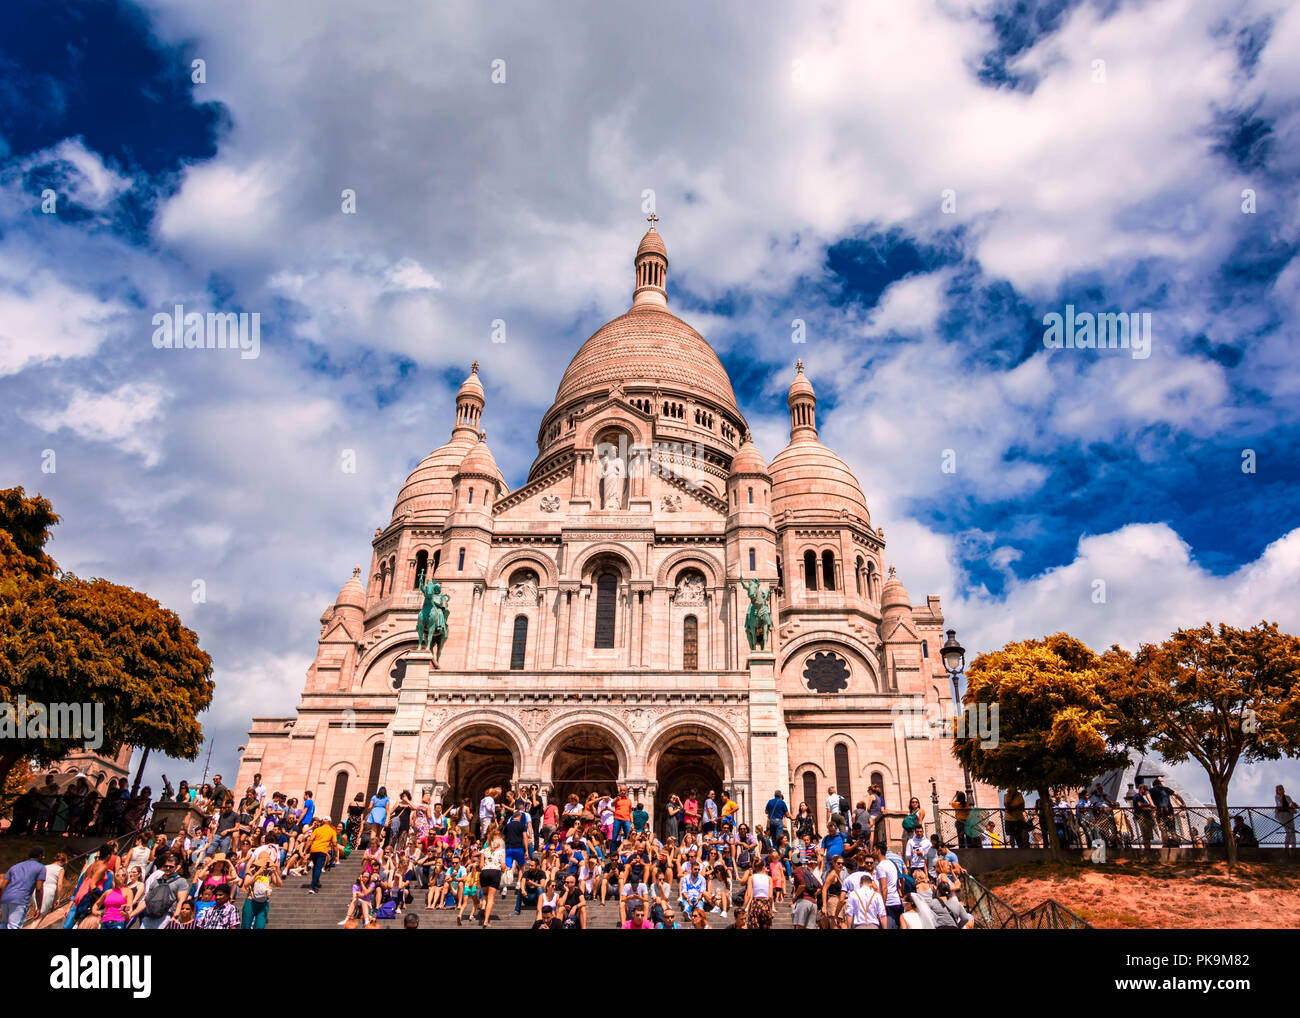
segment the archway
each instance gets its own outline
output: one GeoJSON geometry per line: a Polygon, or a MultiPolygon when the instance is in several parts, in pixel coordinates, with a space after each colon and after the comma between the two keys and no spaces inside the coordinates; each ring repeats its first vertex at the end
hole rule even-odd
{"type": "Polygon", "coordinates": [[[727,788],[724,782],[725,766],[716,748],[696,734],[684,732],[672,739],[659,754],[656,769],[656,829],[661,837],[666,836],[667,804],[671,796],[676,794],[683,802],[694,789],[702,813],[704,800],[710,790],[714,791],[720,813],[723,803],[722,793],[727,788]]]}
{"type": "Polygon", "coordinates": [[[611,737],[595,729],[583,729],[564,736],[553,756],[551,782],[554,798],[561,810],[569,795],[576,795],[582,803],[591,792],[610,793],[616,791],[619,780],[619,768],[618,757],[611,737]]]}
{"type": "Polygon", "coordinates": [[[456,805],[463,799],[468,799],[474,812],[488,787],[510,788],[515,770],[515,756],[511,746],[504,737],[489,730],[476,731],[463,742],[451,756],[448,765],[447,807],[456,805]]]}

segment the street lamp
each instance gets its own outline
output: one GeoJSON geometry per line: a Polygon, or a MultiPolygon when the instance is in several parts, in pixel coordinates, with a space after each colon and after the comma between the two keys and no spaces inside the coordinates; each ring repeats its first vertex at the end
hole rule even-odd
{"type": "MultiPolygon", "coordinates": [[[[961,705],[958,693],[957,676],[964,671],[965,651],[956,638],[955,628],[946,631],[947,639],[940,651],[941,660],[949,676],[952,689],[953,702],[955,712],[959,713],[961,705]]],[[[969,768],[963,764],[966,797],[969,806],[976,806],[975,794],[969,768]]]]}

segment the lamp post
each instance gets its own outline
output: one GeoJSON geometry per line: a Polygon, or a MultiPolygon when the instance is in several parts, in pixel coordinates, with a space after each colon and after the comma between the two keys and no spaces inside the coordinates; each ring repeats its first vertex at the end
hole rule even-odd
{"type": "MultiPolygon", "coordinates": [[[[948,629],[946,633],[947,639],[940,651],[941,660],[948,674],[951,685],[955,712],[960,714],[961,704],[958,693],[957,676],[964,671],[964,649],[956,639],[955,629],[948,629]]],[[[972,807],[976,805],[975,794],[969,768],[963,763],[966,796],[968,805],[972,807]]]]}

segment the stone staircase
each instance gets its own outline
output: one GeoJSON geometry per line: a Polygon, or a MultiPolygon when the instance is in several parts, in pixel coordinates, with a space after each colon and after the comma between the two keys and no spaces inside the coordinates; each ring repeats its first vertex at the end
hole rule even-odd
{"type": "MultiPolygon", "coordinates": [[[[267,929],[342,929],[337,924],[344,918],[351,896],[351,889],[360,874],[363,854],[355,851],[351,856],[323,873],[320,892],[312,896],[302,885],[310,881],[302,877],[286,878],[283,886],[274,892],[268,916],[267,929]]],[[[463,926],[457,927],[455,909],[425,910],[421,891],[417,892],[418,900],[408,911],[420,916],[420,929],[454,929],[475,930],[483,928],[467,916],[463,926]]],[[[535,910],[526,910],[519,916],[514,915],[515,893],[511,889],[498,896],[490,929],[530,929],[535,917],[535,910]]],[[[618,927],[619,915],[617,902],[612,900],[604,904],[594,901],[588,903],[588,929],[613,929],[618,927]]],[[[773,929],[791,929],[790,906],[780,903],[775,910],[773,929]]],[[[710,928],[724,928],[731,925],[731,920],[710,915],[710,928]]],[[[395,920],[380,920],[380,927],[388,929],[401,928],[404,914],[395,920]]]]}

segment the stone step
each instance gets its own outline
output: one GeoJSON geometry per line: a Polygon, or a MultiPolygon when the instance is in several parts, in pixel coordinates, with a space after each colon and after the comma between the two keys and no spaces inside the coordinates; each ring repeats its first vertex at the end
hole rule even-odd
{"type": "MultiPolygon", "coordinates": [[[[272,897],[267,926],[274,929],[337,929],[351,899],[351,889],[361,871],[362,855],[355,851],[351,856],[322,874],[320,891],[313,896],[304,885],[307,881],[302,877],[287,877],[284,886],[276,890],[272,897]]],[[[457,926],[455,909],[425,910],[417,890],[417,904],[406,910],[420,916],[420,929],[482,929],[481,924],[469,918],[467,908],[462,926],[457,926]]],[[[535,910],[527,910],[519,916],[514,915],[514,891],[505,891],[498,897],[490,929],[530,929],[536,915],[535,910]]],[[[615,929],[620,921],[617,901],[588,902],[588,929],[615,929]]],[[[787,929],[792,927],[789,906],[783,903],[776,906],[772,928],[787,929]]],[[[394,919],[379,921],[381,928],[401,928],[405,913],[394,919]]],[[[721,928],[731,925],[730,913],[726,920],[710,914],[711,928],[721,928]]]]}

